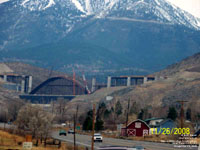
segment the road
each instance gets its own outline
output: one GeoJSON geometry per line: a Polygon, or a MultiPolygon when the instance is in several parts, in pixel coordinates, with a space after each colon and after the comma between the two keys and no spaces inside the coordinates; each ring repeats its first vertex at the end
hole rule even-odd
{"type": "MultiPolygon", "coordinates": [[[[97,149],[102,146],[138,146],[142,146],[146,148],[146,150],[195,150],[199,149],[197,147],[189,148],[177,148],[172,144],[159,143],[149,142],[140,141],[126,140],[122,139],[108,138],[103,138],[103,142],[102,143],[96,142],[95,141],[94,148],[97,149]]],[[[85,146],[89,148],[91,147],[91,136],[77,134],[76,137],[76,143],[79,145],[85,146]]],[[[68,136],[59,136],[58,132],[53,132],[52,135],[53,138],[63,141],[73,143],[73,135],[71,134],[66,135],[68,136]]]]}

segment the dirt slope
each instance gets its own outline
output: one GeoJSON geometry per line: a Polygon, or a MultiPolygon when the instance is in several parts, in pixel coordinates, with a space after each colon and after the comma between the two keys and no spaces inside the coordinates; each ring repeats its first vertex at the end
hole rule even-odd
{"type": "Polygon", "coordinates": [[[167,79],[164,79],[157,81],[150,82],[146,84],[138,86],[125,87],[115,88],[111,88],[109,89],[105,88],[95,92],[96,93],[86,96],[81,96],[76,98],[70,103],[69,112],[73,112],[71,110],[73,105],[81,104],[82,111],[90,109],[92,106],[93,101],[97,104],[102,101],[106,102],[109,107],[114,106],[119,99],[123,107],[124,113],[127,107],[128,99],[130,99],[131,105],[136,101],[138,112],[142,108],[147,108],[151,116],[158,117],[166,117],[167,111],[169,106],[180,107],[177,101],[182,100],[189,101],[185,105],[185,109],[190,108],[196,109],[200,114],[199,106],[200,108],[200,70],[197,68],[200,67],[200,53],[185,59],[179,63],[170,66],[164,70],[154,74],[160,76],[167,76],[167,79]],[[112,96],[114,100],[106,101],[106,96],[112,96]]]}

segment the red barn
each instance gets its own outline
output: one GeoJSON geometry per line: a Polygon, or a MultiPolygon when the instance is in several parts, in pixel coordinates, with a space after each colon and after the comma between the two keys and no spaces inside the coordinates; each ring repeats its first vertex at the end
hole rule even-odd
{"type": "Polygon", "coordinates": [[[126,128],[122,128],[121,130],[121,134],[122,136],[126,136],[126,131],[129,137],[130,136],[144,136],[149,135],[149,133],[150,127],[143,121],[139,119],[136,120],[132,122],[127,126],[127,131],[126,128]]]}

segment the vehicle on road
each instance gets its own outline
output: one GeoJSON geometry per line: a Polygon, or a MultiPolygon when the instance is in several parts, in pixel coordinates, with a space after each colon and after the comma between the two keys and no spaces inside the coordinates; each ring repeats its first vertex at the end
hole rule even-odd
{"type": "Polygon", "coordinates": [[[66,127],[66,123],[61,123],[61,126],[66,127]]]}
{"type": "Polygon", "coordinates": [[[75,133],[73,129],[69,129],[68,132],[68,134],[74,134],[75,133]]]}
{"type": "Polygon", "coordinates": [[[143,150],[146,149],[142,146],[135,146],[136,150],[143,150]]]}
{"type": "Polygon", "coordinates": [[[63,135],[66,136],[67,134],[65,130],[60,130],[59,132],[59,136],[63,135]]]}
{"type": "Polygon", "coordinates": [[[100,133],[95,133],[94,136],[94,142],[103,142],[103,138],[100,133]]]}

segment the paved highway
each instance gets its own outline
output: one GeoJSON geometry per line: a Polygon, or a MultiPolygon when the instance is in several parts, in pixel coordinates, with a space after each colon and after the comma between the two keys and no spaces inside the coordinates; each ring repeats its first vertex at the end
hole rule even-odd
{"type": "MultiPolygon", "coordinates": [[[[178,148],[173,146],[175,145],[162,143],[147,142],[141,141],[125,140],[121,139],[107,138],[103,138],[103,143],[95,142],[94,146],[96,146],[93,148],[97,149],[102,146],[137,146],[142,146],[146,148],[146,150],[196,150],[199,148],[195,147],[197,148],[192,147],[194,148],[189,147],[185,148],[178,148]]],[[[76,137],[77,144],[80,145],[85,146],[89,148],[91,147],[91,136],[83,135],[81,135],[77,134],[76,137]]],[[[67,142],[73,143],[73,135],[71,134],[67,134],[67,136],[59,136],[58,132],[51,133],[53,138],[67,142]]]]}

